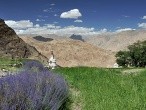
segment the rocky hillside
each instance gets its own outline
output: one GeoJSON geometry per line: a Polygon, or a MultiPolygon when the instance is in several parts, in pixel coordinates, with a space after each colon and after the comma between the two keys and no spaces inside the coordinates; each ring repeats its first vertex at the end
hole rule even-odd
{"type": "Polygon", "coordinates": [[[84,40],[81,35],[76,35],[74,34],[72,35],[68,38],[75,40],[79,40],[84,42],[84,40]]]}
{"type": "Polygon", "coordinates": [[[146,30],[133,30],[131,31],[126,31],[118,33],[113,34],[99,35],[95,37],[96,36],[92,37],[87,37],[86,36],[85,41],[91,44],[104,49],[109,50],[116,52],[120,50],[124,50],[128,48],[126,47],[138,41],[139,39],[139,41],[143,41],[146,40],[146,30]]]}
{"type": "Polygon", "coordinates": [[[41,55],[41,53],[36,50],[37,49],[31,46],[26,43],[20,38],[18,36],[13,29],[9,27],[5,24],[4,20],[0,19],[0,57],[18,58],[28,58],[37,59],[43,62],[47,61],[47,58],[45,56],[41,55]]]}
{"type": "MultiPolygon", "coordinates": [[[[44,36],[46,38],[50,38],[58,40],[62,40],[66,39],[67,40],[71,39],[76,40],[80,40],[95,46],[103,49],[108,50],[115,52],[119,51],[120,50],[126,50],[128,46],[138,41],[142,41],[146,40],[146,30],[133,30],[129,31],[125,31],[117,33],[107,33],[99,35],[93,36],[86,36],[74,35],[66,37],[65,36],[49,35],[41,35],[44,36]]],[[[28,37],[29,36],[34,36],[32,35],[24,35],[28,37]]],[[[20,36],[25,36],[23,35],[22,35],[20,36]]]]}
{"type": "Polygon", "coordinates": [[[64,66],[85,66],[108,67],[112,67],[115,61],[115,53],[120,50],[124,50],[128,48],[126,47],[138,41],[139,40],[141,41],[146,40],[146,30],[134,30],[132,31],[127,31],[116,33],[110,33],[94,36],[82,36],[78,37],[81,38],[85,41],[84,42],[80,41],[77,36],[76,36],[72,38],[63,36],[47,35],[41,35],[46,37],[44,38],[50,38],[54,39],[53,41],[45,42],[39,42],[39,41],[32,38],[33,35],[22,35],[22,39],[29,44],[34,46],[35,47],[43,54],[47,57],[49,58],[50,54],[50,50],[54,50],[54,52],[57,58],[59,65],[64,66]],[[31,37],[27,37],[30,36],[32,36],[31,37]]]}
{"type": "Polygon", "coordinates": [[[52,52],[49,50],[53,50],[56,58],[57,59],[57,63],[61,66],[65,67],[78,66],[82,66],[99,67],[112,67],[115,61],[114,53],[110,52],[111,51],[106,51],[90,44],[80,41],[76,40],[66,39],[60,39],[47,42],[42,42],[37,40],[32,37],[21,37],[24,41],[33,46],[37,48],[37,50],[47,57],[49,58],[51,53],[52,52]]]}

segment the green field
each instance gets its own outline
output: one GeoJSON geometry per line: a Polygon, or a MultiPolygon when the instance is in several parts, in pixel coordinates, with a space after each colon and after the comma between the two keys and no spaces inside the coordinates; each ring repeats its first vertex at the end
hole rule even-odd
{"type": "Polygon", "coordinates": [[[5,69],[9,71],[21,70],[19,69],[22,67],[22,63],[26,61],[31,61],[31,59],[17,59],[5,58],[1,58],[0,56],[0,69],[5,69]]]}
{"type": "Polygon", "coordinates": [[[103,69],[84,67],[76,67],[72,68],[60,68],[54,71],[63,74],[64,78],[65,77],[69,84],[72,95],[71,100],[73,101],[70,107],[74,110],[125,110],[146,110],[146,70],[144,69],[139,69],[136,71],[137,69],[126,69],[128,70],[122,69],[103,69]]]}
{"type": "Polygon", "coordinates": [[[23,60],[21,59],[17,59],[5,58],[0,58],[0,65],[8,65],[6,66],[10,65],[21,62],[23,60]]]}
{"type": "MultiPolygon", "coordinates": [[[[68,83],[68,84],[70,88],[70,101],[69,105],[71,109],[68,110],[146,110],[146,69],[110,69],[100,68],[80,67],[73,67],[71,68],[59,68],[55,70],[55,72],[63,75],[68,83]]],[[[0,69],[3,68],[10,70],[11,66],[5,66],[8,65],[13,64],[21,62],[21,60],[17,60],[5,59],[1,58],[3,59],[0,59],[0,69]]]]}

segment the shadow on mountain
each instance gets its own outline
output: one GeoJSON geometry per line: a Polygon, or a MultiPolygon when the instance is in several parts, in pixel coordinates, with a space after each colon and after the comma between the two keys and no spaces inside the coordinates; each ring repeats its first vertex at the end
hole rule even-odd
{"type": "Polygon", "coordinates": [[[39,41],[46,42],[54,40],[51,38],[46,38],[41,36],[37,36],[33,37],[34,39],[39,41]]]}
{"type": "Polygon", "coordinates": [[[84,40],[81,35],[76,35],[74,34],[69,37],[74,40],[79,40],[84,42],[84,40]]]}

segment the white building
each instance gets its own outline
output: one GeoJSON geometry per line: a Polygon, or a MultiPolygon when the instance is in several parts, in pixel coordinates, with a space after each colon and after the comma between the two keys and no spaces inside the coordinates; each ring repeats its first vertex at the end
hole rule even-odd
{"type": "Polygon", "coordinates": [[[54,56],[53,51],[51,51],[51,56],[48,62],[49,62],[49,68],[54,69],[55,69],[56,65],[57,66],[55,57],[54,56]]]}
{"type": "Polygon", "coordinates": [[[119,66],[116,62],[113,66],[113,68],[119,68],[119,66]]]}

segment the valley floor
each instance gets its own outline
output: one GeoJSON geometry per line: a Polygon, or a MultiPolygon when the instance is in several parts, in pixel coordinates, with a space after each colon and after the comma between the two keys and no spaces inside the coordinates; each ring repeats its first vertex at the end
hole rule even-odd
{"type": "Polygon", "coordinates": [[[72,110],[145,110],[146,108],[146,69],[101,69],[97,68],[81,67],[74,67],[72,68],[61,68],[54,71],[56,71],[64,76],[68,82],[71,90],[72,95],[71,96],[71,100],[74,102],[71,105],[72,110]]]}
{"type": "MultiPolygon", "coordinates": [[[[70,100],[68,103],[69,108],[71,108],[71,110],[145,110],[146,108],[146,69],[144,68],[125,69],[119,68],[120,69],[104,68],[100,68],[80,67],[72,67],[70,68],[57,68],[57,69],[53,71],[62,75],[64,76],[67,81],[70,89],[70,100]]],[[[1,59],[1,64],[11,64],[16,63],[16,61],[1,59]]],[[[3,66],[0,66],[0,69],[5,68],[11,71],[15,71],[17,69],[15,68],[11,68],[3,66]]],[[[4,73],[1,70],[0,73],[4,73]]]]}

